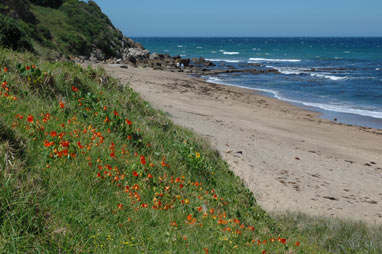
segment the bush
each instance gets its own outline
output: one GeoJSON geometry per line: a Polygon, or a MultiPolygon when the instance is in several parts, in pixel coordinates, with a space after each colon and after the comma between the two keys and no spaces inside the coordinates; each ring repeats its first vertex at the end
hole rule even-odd
{"type": "Polygon", "coordinates": [[[17,21],[11,18],[1,15],[0,18],[0,46],[7,48],[10,48],[14,50],[26,49],[27,50],[32,50],[33,48],[29,38],[26,34],[23,28],[19,25],[17,21]]]}
{"type": "Polygon", "coordinates": [[[30,1],[32,4],[41,6],[54,8],[58,8],[62,5],[63,1],[64,0],[30,0],[30,1]]]}

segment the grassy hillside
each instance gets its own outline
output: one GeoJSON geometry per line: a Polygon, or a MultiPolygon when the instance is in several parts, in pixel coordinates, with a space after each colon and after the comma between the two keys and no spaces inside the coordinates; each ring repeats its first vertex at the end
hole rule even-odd
{"type": "Polygon", "coordinates": [[[56,56],[62,55],[71,56],[77,55],[88,56],[93,52],[98,49],[102,55],[106,58],[114,57],[122,47],[122,33],[114,27],[108,17],[103,14],[101,10],[94,1],[85,2],[77,0],[55,1],[32,0],[30,4],[27,0],[5,0],[0,6],[0,26],[3,34],[7,31],[12,36],[7,36],[8,40],[0,38],[0,45],[17,50],[22,49],[33,50],[43,55],[54,52],[58,53],[56,56]]]}
{"type": "Polygon", "coordinates": [[[1,78],[0,97],[0,157],[5,159],[0,161],[0,252],[5,253],[262,253],[319,253],[318,248],[306,242],[306,238],[281,231],[276,222],[257,205],[252,195],[213,150],[193,134],[172,124],[163,114],[155,110],[127,86],[122,86],[105,74],[103,70],[84,69],[74,63],[60,62],[52,63],[40,60],[28,54],[22,54],[1,50],[0,54],[1,78]]]}

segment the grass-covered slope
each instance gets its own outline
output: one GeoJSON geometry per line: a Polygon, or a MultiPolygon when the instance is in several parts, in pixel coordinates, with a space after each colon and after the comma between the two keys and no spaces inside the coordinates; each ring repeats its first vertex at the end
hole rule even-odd
{"type": "Polygon", "coordinates": [[[73,63],[58,62],[52,63],[37,59],[31,55],[1,50],[0,55],[0,170],[0,253],[7,253],[266,253],[318,253],[318,249],[306,242],[304,238],[282,232],[274,221],[256,203],[252,195],[213,150],[193,134],[172,124],[163,114],[155,110],[127,86],[122,86],[105,74],[103,70],[85,69],[73,63]]]}
{"type": "Polygon", "coordinates": [[[122,47],[123,34],[117,29],[112,24],[108,17],[104,14],[94,1],[87,2],[76,0],[55,1],[35,0],[31,1],[31,3],[26,0],[5,0],[0,5],[0,28],[3,35],[6,31],[9,36],[0,36],[0,46],[11,48],[15,50],[23,49],[32,50],[45,55],[49,50],[67,56],[88,56],[97,50],[106,58],[115,57],[122,47]],[[13,35],[17,32],[17,36],[13,35]]]}

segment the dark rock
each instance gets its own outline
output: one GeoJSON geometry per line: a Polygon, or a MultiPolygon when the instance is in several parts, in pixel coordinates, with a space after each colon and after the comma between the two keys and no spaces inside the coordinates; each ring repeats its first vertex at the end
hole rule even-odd
{"type": "Polygon", "coordinates": [[[190,59],[185,59],[179,58],[181,59],[176,59],[175,64],[179,64],[177,63],[182,64],[183,64],[185,68],[186,67],[189,66],[190,62],[190,59]]]}
{"type": "Polygon", "coordinates": [[[136,58],[134,56],[130,55],[131,56],[128,56],[126,60],[131,63],[135,65],[137,62],[136,58]]]}

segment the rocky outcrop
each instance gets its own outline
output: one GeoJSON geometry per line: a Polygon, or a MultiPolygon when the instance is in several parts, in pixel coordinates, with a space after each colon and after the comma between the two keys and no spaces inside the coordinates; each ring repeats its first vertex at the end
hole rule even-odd
{"type": "Polygon", "coordinates": [[[213,66],[217,66],[214,63],[202,57],[198,57],[200,58],[193,58],[191,59],[192,63],[196,65],[201,67],[203,66],[208,67],[213,66]]]}

